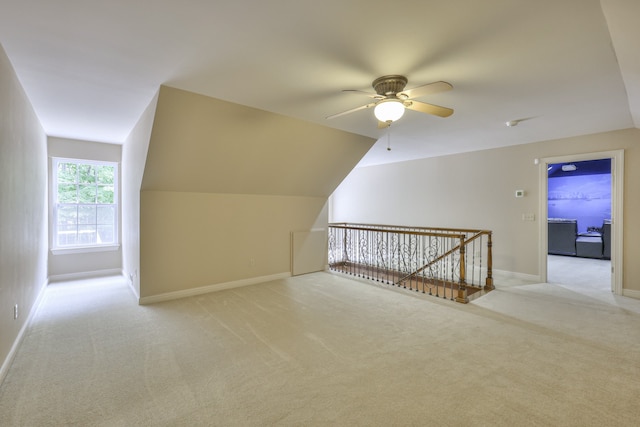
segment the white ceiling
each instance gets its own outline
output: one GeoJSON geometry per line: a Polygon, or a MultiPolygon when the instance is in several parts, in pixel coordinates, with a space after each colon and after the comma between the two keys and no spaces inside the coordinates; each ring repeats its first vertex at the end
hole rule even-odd
{"type": "Polygon", "coordinates": [[[161,84],[183,89],[380,139],[360,164],[365,165],[385,163],[640,126],[640,57],[638,53],[640,2],[636,0],[371,0],[272,0],[268,1],[144,0],[0,0],[0,39],[48,135],[122,144],[161,84]],[[455,87],[452,91],[425,97],[419,100],[453,108],[456,113],[445,119],[410,111],[388,131],[378,130],[371,109],[329,120],[325,116],[368,103],[369,98],[341,92],[342,88],[371,91],[371,80],[385,74],[402,74],[409,78],[409,88],[444,79],[455,87]],[[505,127],[505,121],[528,118],[515,127],[505,127]],[[389,136],[392,150],[386,151],[389,136]]]}

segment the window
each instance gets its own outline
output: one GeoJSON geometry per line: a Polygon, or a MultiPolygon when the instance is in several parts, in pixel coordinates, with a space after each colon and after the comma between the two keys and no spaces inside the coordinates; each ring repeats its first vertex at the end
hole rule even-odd
{"type": "Polygon", "coordinates": [[[53,204],[53,249],[63,249],[113,246],[118,244],[117,220],[118,216],[118,202],[117,187],[118,167],[117,163],[55,158],[53,162],[52,196],[53,204]]]}

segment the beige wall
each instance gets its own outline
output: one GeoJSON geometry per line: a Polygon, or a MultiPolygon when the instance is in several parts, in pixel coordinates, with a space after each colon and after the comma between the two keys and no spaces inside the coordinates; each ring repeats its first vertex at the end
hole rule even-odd
{"type": "Polygon", "coordinates": [[[539,276],[539,166],[534,164],[534,159],[582,153],[598,152],[625,149],[624,226],[624,257],[623,288],[631,290],[640,290],[640,283],[633,278],[640,276],[640,264],[636,262],[640,255],[640,223],[634,219],[640,216],[640,193],[637,188],[640,178],[640,129],[618,131],[515,146],[504,148],[355,169],[338,188],[332,197],[330,217],[331,222],[358,222],[424,226],[463,227],[489,229],[494,232],[493,247],[495,269],[535,276],[539,276]],[[522,213],[536,214],[536,222],[522,221],[522,213]],[[525,190],[526,198],[514,198],[514,192],[519,189],[525,190]]]}
{"type": "Polygon", "coordinates": [[[142,185],[142,190],[237,194],[250,194],[328,197],[374,143],[373,139],[197,94],[163,86],[160,90],[142,185]]]}
{"type": "MultiPolygon", "coordinates": [[[[199,288],[291,273],[291,233],[326,227],[328,214],[326,205],[328,197],[374,143],[372,139],[263,111],[168,87],[160,87],[142,181],[140,205],[140,252],[139,290],[141,299],[199,288]]],[[[327,253],[325,249],[314,254],[321,265],[325,265],[327,253]]],[[[126,267],[129,262],[130,253],[125,256],[126,267]]]]}
{"type": "Polygon", "coordinates": [[[143,191],[141,201],[141,268],[143,283],[141,290],[142,297],[237,281],[250,278],[276,275],[290,272],[290,246],[291,232],[326,227],[327,221],[326,198],[303,197],[143,191]]]}
{"type": "Polygon", "coordinates": [[[122,204],[122,259],[124,275],[130,279],[132,287],[139,299],[140,296],[140,191],[155,112],[158,98],[156,94],[128,137],[122,149],[122,182],[121,186],[122,190],[121,200],[122,204]]]}
{"type": "Polygon", "coordinates": [[[47,278],[47,165],[46,136],[22,88],[4,51],[0,45],[0,265],[0,382],[4,377],[9,362],[47,278]],[[13,310],[16,303],[20,309],[18,319],[14,321],[13,310]]]}
{"type": "MultiPolygon", "coordinates": [[[[88,274],[101,274],[109,272],[120,272],[122,268],[122,254],[121,247],[106,251],[83,251],[79,253],[54,253],[49,251],[48,273],[50,280],[66,279],[88,274]]],[[[51,158],[56,157],[115,162],[120,164],[122,146],[117,144],[110,144],[53,137],[48,137],[49,172],[48,174],[50,186],[52,182],[51,158]]],[[[53,219],[53,200],[49,202],[49,219],[53,219]]],[[[49,249],[53,246],[49,236],[49,249]]],[[[121,225],[121,213],[117,222],[121,225]]],[[[119,227],[119,239],[121,239],[121,227],[119,227]]],[[[117,193],[121,194],[121,185],[117,193]]],[[[50,221],[49,227],[53,227],[50,221]]]]}

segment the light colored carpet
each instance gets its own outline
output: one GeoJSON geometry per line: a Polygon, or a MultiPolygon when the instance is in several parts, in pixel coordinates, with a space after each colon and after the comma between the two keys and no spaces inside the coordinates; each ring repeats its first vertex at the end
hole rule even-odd
{"type": "Polygon", "coordinates": [[[147,306],[138,306],[122,278],[51,285],[0,390],[0,424],[10,426],[147,426],[290,426],[637,426],[640,420],[640,301],[615,297],[608,303],[561,286],[544,284],[497,284],[498,289],[466,305],[325,273],[308,275],[147,306]]]}
{"type": "Polygon", "coordinates": [[[607,260],[554,255],[548,255],[547,260],[547,282],[554,284],[560,284],[566,287],[569,287],[584,294],[591,294],[595,297],[599,297],[610,293],[612,277],[611,276],[611,261],[607,260]]]}

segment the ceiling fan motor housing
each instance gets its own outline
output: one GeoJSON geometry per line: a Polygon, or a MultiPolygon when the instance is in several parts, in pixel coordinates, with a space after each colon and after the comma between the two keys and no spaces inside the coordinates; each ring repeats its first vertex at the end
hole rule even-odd
{"type": "Polygon", "coordinates": [[[376,79],[372,82],[372,86],[375,90],[378,95],[387,96],[394,95],[402,91],[405,87],[408,81],[406,77],[399,75],[390,75],[386,76],[383,76],[376,79]]]}

